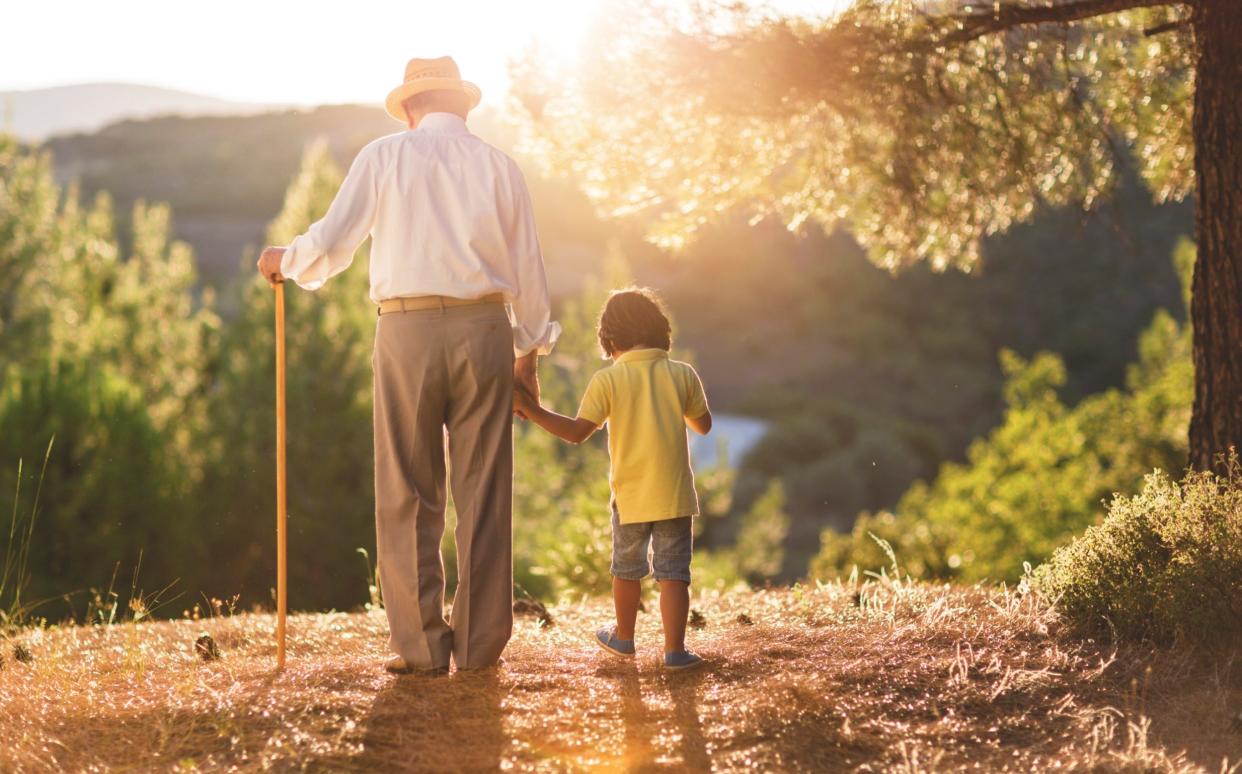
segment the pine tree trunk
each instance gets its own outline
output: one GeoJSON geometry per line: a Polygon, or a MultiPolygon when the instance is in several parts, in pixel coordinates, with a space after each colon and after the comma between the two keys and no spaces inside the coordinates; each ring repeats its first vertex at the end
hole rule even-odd
{"type": "Polygon", "coordinates": [[[1195,397],[1189,437],[1190,465],[1197,470],[1220,469],[1218,455],[1234,446],[1242,452],[1242,15],[1235,0],[1197,0],[1194,27],[1198,51],[1193,124],[1197,194],[1196,203],[1196,229],[1198,256],[1194,273],[1191,309],[1195,374],[1195,397]]]}

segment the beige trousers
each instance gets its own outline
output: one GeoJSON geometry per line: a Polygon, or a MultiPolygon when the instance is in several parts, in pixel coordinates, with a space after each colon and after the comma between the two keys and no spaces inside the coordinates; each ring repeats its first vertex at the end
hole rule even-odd
{"type": "Polygon", "coordinates": [[[385,314],[378,318],[374,352],[374,437],[377,549],[382,596],[390,627],[390,647],[412,667],[421,669],[448,667],[451,654],[459,668],[477,668],[496,663],[512,632],[512,432],[513,338],[503,304],[485,304],[385,314]],[[445,572],[440,551],[446,501],[446,435],[452,493],[457,515],[456,540],[459,581],[449,622],[444,617],[445,572]]]}

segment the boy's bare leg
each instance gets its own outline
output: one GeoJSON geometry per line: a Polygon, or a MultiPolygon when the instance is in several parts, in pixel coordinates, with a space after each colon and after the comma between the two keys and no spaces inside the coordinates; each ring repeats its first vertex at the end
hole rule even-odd
{"type": "Polygon", "coordinates": [[[680,652],[685,650],[685,633],[689,609],[688,583],[676,580],[662,580],[658,583],[660,587],[660,603],[666,653],[680,652]]]}
{"type": "Polygon", "coordinates": [[[613,577],[613,589],[614,605],[617,619],[616,638],[623,640],[633,640],[638,609],[640,604],[641,590],[641,585],[639,581],[613,577]]]}

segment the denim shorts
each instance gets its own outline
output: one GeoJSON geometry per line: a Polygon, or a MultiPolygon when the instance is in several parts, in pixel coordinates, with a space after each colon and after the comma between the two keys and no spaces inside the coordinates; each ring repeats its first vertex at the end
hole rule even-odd
{"type": "Polygon", "coordinates": [[[691,580],[690,569],[693,539],[692,532],[692,516],[648,522],[621,524],[615,504],[612,508],[613,551],[611,573],[614,577],[629,580],[640,580],[652,574],[653,564],[656,581],[677,580],[689,584],[691,580]]]}

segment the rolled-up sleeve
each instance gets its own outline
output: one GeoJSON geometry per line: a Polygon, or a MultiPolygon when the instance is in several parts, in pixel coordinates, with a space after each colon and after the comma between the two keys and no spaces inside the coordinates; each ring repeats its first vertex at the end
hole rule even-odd
{"type": "Polygon", "coordinates": [[[304,289],[317,290],[330,278],[342,272],[349,267],[358,248],[374,226],[378,196],[374,156],[366,147],[355,159],[337,194],[323,218],[311,225],[305,233],[295,238],[287,248],[281,263],[281,273],[304,289]]]}
{"type": "Polygon", "coordinates": [[[508,240],[517,288],[506,299],[510,305],[516,355],[521,356],[534,350],[542,354],[550,353],[561,333],[560,324],[551,320],[550,298],[541,248],[539,243],[530,196],[523,176],[516,164],[510,161],[508,177],[511,189],[511,207],[508,240]]]}

